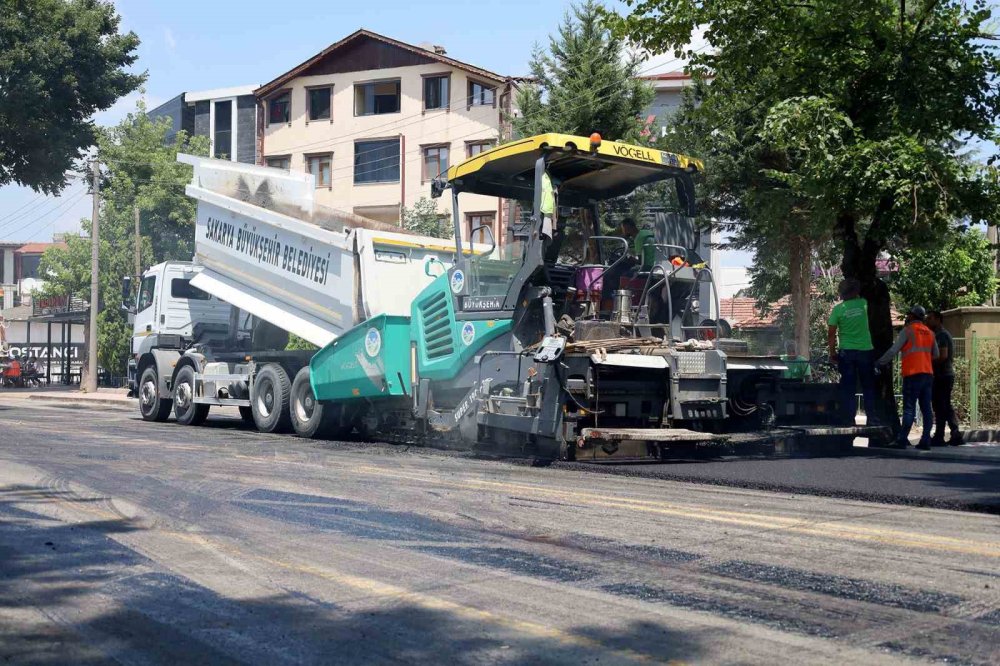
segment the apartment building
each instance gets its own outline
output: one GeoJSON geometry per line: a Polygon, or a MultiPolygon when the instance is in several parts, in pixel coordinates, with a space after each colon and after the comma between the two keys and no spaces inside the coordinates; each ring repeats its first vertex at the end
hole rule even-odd
{"type": "MultiPolygon", "coordinates": [[[[413,46],[363,29],[357,31],[256,90],[259,163],[280,168],[310,172],[316,177],[317,203],[385,222],[399,223],[401,207],[413,205],[420,197],[430,197],[430,181],[449,167],[495,145],[500,137],[510,135],[505,122],[512,110],[513,79],[449,58],[441,46],[413,46]]],[[[490,224],[499,242],[503,231],[502,208],[496,198],[468,195],[462,196],[463,238],[475,227],[490,224]]],[[[450,216],[451,200],[445,196],[437,200],[439,213],[450,216]]]]}
{"type": "Polygon", "coordinates": [[[43,282],[39,277],[39,265],[45,250],[55,245],[64,245],[60,237],[50,243],[40,242],[25,243],[21,242],[0,242],[0,310],[20,306],[34,291],[42,286],[43,282]]]}
{"type": "Polygon", "coordinates": [[[692,80],[689,74],[682,71],[675,71],[656,74],[640,77],[645,80],[654,88],[655,96],[647,112],[649,117],[655,118],[656,125],[660,128],[661,134],[665,134],[666,129],[670,122],[672,117],[679,109],[683,102],[684,90],[692,85],[692,80]]]}
{"type": "Polygon", "coordinates": [[[166,138],[170,143],[182,129],[189,135],[210,137],[212,157],[252,164],[257,162],[256,148],[257,144],[257,110],[256,99],[253,93],[258,85],[247,85],[193,92],[183,92],[152,110],[147,112],[147,116],[154,119],[169,118],[172,124],[171,129],[166,138]]]}

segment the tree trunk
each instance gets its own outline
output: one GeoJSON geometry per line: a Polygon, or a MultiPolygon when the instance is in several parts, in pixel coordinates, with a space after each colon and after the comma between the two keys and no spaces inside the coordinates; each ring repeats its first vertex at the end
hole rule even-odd
{"type": "MultiPolygon", "coordinates": [[[[861,284],[861,294],[868,302],[869,329],[871,334],[875,359],[879,358],[892,345],[894,338],[891,315],[891,301],[888,286],[878,275],[877,260],[882,248],[870,238],[860,241],[857,234],[855,217],[849,213],[842,213],[838,218],[837,224],[843,244],[843,257],[841,266],[844,277],[857,279],[861,284]]],[[[891,427],[894,436],[901,429],[893,385],[893,372],[887,371],[877,375],[875,383],[875,417],[879,424],[891,427]]],[[[868,415],[869,420],[874,415],[868,415]]]]}
{"type": "Polygon", "coordinates": [[[789,271],[791,286],[791,292],[790,299],[793,312],[794,330],[794,339],[797,354],[807,359],[810,357],[810,325],[811,275],[812,266],[811,245],[807,238],[795,236],[790,239],[789,258],[789,271]]]}

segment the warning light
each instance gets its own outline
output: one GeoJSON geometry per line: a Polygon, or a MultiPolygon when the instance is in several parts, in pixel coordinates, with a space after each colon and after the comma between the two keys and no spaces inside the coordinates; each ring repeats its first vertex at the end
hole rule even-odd
{"type": "Polygon", "coordinates": [[[590,135],[590,147],[592,151],[596,150],[601,144],[602,138],[600,134],[595,132],[590,135]]]}

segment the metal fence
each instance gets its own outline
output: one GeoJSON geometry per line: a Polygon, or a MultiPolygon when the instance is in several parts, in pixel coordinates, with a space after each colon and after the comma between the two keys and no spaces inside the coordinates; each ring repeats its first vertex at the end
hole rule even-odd
{"type": "Polygon", "coordinates": [[[1000,425],[1000,337],[981,337],[973,334],[970,338],[954,338],[955,359],[954,364],[956,379],[953,401],[959,420],[971,428],[991,428],[1000,425]]]}

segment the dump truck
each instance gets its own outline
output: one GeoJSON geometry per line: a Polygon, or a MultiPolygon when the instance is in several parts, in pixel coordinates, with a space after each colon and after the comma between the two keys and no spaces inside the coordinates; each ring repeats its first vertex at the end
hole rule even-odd
{"type": "Polygon", "coordinates": [[[452,262],[453,251],[446,241],[402,232],[399,228],[314,204],[312,175],[183,155],[178,158],[194,167],[186,192],[198,202],[195,229],[195,256],[192,262],[171,261],[155,265],[142,274],[135,299],[130,277],[123,282],[123,298],[134,322],[129,366],[130,388],[139,399],[140,413],[145,420],[164,421],[173,413],[180,424],[203,423],[213,405],[238,407],[244,419],[264,432],[280,432],[310,419],[296,417],[310,411],[308,377],[300,372],[309,365],[314,350],[288,350],[289,333],[319,349],[374,315],[399,316],[408,314],[410,301],[452,262]],[[295,413],[290,408],[292,395],[298,395],[295,413]]]}
{"type": "Polygon", "coordinates": [[[167,309],[174,293],[201,301],[171,330],[161,310],[154,310],[151,324],[137,307],[133,356],[142,418],[164,420],[172,409],[181,424],[200,424],[213,405],[234,405],[263,432],[293,429],[299,436],[341,438],[352,434],[389,441],[432,444],[541,459],[593,460],[660,459],[735,436],[791,426],[811,437],[831,437],[847,443],[867,430],[839,422],[836,386],[784,380],[785,364],[776,358],[751,355],[742,342],[726,339],[722,325],[705,313],[719,312],[712,270],[685,239],[696,228],[695,179],[705,168],[700,160],[643,146],[555,133],[514,140],[453,166],[430,186],[434,198],[450,193],[454,243],[405,233],[313,204],[311,175],[182,156],[195,169],[187,193],[197,200],[196,255],[192,264],[156,266],[142,278],[138,306],[144,305],[147,285],[153,307],[167,309]],[[641,249],[619,234],[606,232],[609,203],[634,194],[642,186],[664,202],[641,249]],[[462,194],[490,195],[510,206],[502,243],[489,227],[475,229],[462,240],[462,194]],[[550,180],[557,202],[555,219],[543,219],[543,180],[550,180]],[[287,331],[315,344],[318,350],[286,351],[287,331]],[[176,292],[161,276],[190,275],[188,286],[176,292]],[[717,304],[705,309],[705,293],[717,304]]]}

